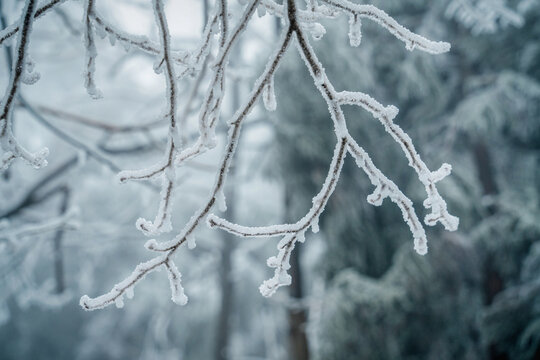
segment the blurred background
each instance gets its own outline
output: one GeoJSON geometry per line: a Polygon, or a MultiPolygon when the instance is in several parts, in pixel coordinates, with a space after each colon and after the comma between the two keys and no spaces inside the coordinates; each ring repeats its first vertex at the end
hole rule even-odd
{"type": "MultiPolygon", "coordinates": [[[[293,283],[269,299],[261,297],[257,286],[272,274],[265,260],[276,253],[277,239],[245,239],[200,227],[195,250],[183,249],[175,256],[190,303],[183,307],[173,304],[165,273],[153,273],[135,288],[135,297],[124,305],[86,313],[77,305],[82,294],[97,296],[107,291],[150,255],[142,246],[147,239],[133,226],[138,217],[152,218],[158,207],[156,183],[117,184],[116,170],[146,167],[159,159],[165,146],[167,123],[156,121],[165,105],[163,76],[152,72],[153,57],[99,37],[96,80],[105,97],[97,102],[88,97],[83,86],[82,2],[68,0],[35,22],[29,50],[41,79],[36,85],[23,87],[21,94],[30,106],[19,105],[14,114],[14,134],[29,149],[50,148],[49,165],[40,171],[18,162],[0,176],[0,359],[271,359],[540,359],[540,2],[536,0],[369,0],[416,33],[453,44],[450,53],[434,56],[417,51],[412,52],[377,24],[364,20],[362,43],[357,49],[349,47],[347,18],[343,17],[323,23],[327,32],[320,41],[311,41],[336,89],[366,92],[384,104],[394,104],[401,110],[395,121],[408,133],[431,170],[448,161],[454,172],[438,186],[452,213],[460,218],[460,229],[452,234],[438,227],[427,229],[430,253],[421,257],[414,252],[410,233],[397,207],[388,201],[375,208],[365,201],[373,185],[348,157],[336,190],[321,218],[321,233],[307,235],[306,243],[296,247],[291,260],[293,283]],[[33,229],[31,225],[68,217],[67,226],[33,229]]],[[[224,216],[241,224],[258,225],[293,222],[305,214],[325,177],[336,141],[328,111],[295,48],[291,47],[275,77],[278,110],[269,114],[259,105],[246,123],[226,191],[228,209],[224,216]]],[[[255,17],[232,56],[222,119],[225,124],[250,90],[275,45],[281,24],[270,14],[255,17]]],[[[352,136],[369,152],[375,164],[413,200],[422,219],[424,189],[397,145],[370,114],[353,107],[344,107],[352,136]]],[[[205,197],[213,181],[226,130],[223,124],[217,149],[181,168],[179,188],[174,199],[173,231],[179,231],[205,197]]],[[[212,2],[168,0],[166,10],[175,48],[195,48],[212,2]]],[[[158,38],[149,0],[97,1],[97,10],[109,21],[127,33],[158,38]]],[[[23,1],[0,0],[1,28],[18,21],[23,1]]],[[[209,76],[205,76],[188,113],[188,139],[195,139],[198,110],[209,76]]],[[[0,48],[0,88],[5,89],[10,75],[13,42],[0,48]]],[[[195,77],[180,82],[180,104],[185,104],[195,77]]],[[[233,24],[241,11],[241,3],[230,3],[233,24]]]]}

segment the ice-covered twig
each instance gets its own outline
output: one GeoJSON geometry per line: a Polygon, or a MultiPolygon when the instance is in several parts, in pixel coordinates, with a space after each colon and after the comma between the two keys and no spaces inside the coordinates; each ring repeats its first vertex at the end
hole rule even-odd
{"type": "Polygon", "coordinates": [[[385,176],[373,163],[366,151],[361,147],[349,136],[349,151],[355,159],[357,166],[363,170],[375,187],[375,190],[367,199],[370,204],[377,206],[381,205],[386,196],[399,207],[402,213],[403,218],[409,227],[414,239],[414,248],[417,253],[424,255],[427,253],[427,237],[424,229],[414,209],[412,201],[398,188],[396,184],[385,176]]]}
{"type": "Polygon", "coordinates": [[[440,54],[450,51],[450,43],[439,41],[432,41],[412,32],[401,25],[384,11],[372,5],[368,5],[356,4],[347,0],[320,0],[335,9],[340,10],[352,16],[356,16],[360,18],[367,18],[378,23],[398,39],[405,43],[407,49],[411,51],[417,49],[433,54],[440,54]]]}
{"type": "Polygon", "coordinates": [[[48,154],[48,149],[45,148],[34,154],[30,153],[19,144],[13,135],[11,127],[13,108],[19,88],[21,82],[25,82],[32,74],[32,67],[28,65],[28,49],[33,22],[37,4],[37,0],[27,0],[22,13],[21,19],[19,22],[20,29],[15,53],[16,59],[13,66],[9,83],[3,98],[0,104],[0,145],[3,151],[0,161],[0,171],[6,169],[14,159],[18,158],[22,159],[35,168],[39,168],[47,165],[45,158],[48,154]]]}
{"type": "MultiPolygon", "coordinates": [[[[330,19],[334,18],[338,15],[338,11],[332,9],[326,6],[315,6],[307,10],[297,10],[297,18],[299,22],[304,23],[309,23],[318,22],[324,19],[330,19]]],[[[261,0],[261,5],[270,13],[282,18],[287,18],[287,13],[286,9],[284,5],[279,4],[272,0],[261,0]]]]}
{"type": "MultiPolygon", "coordinates": [[[[219,52],[216,60],[213,66],[214,70],[213,77],[209,85],[199,116],[199,128],[200,136],[197,142],[190,149],[186,149],[186,154],[191,154],[187,157],[184,153],[180,155],[175,162],[179,165],[188,158],[204,152],[214,147],[216,142],[215,137],[215,127],[220,114],[222,100],[224,95],[225,77],[225,70],[228,64],[230,52],[236,42],[241,34],[245,29],[253,14],[257,8],[260,0],[252,0],[248,5],[232,33],[230,37],[221,42],[219,52]]],[[[222,28],[222,39],[226,34],[222,28]]],[[[222,23],[226,22],[222,19],[222,23]]]]}
{"type": "Polygon", "coordinates": [[[318,220],[335,188],[345,159],[347,147],[347,138],[341,138],[337,143],[334,151],[334,155],[325,181],[320,191],[312,200],[313,205],[304,217],[293,224],[286,224],[263,227],[250,227],[240,226],[227,221],[213,214],[209,215],[207,222],[210,227],[217,227],[239,236],[248,237],[267,237],[280,236],[288,234],[296,235],[305,231],[311,226],[314,232],[318,232],[318,220]]]}
{"type": "Polygon", "coordinates": [[[401,147],[407,158],[411,167],[416,171],[420,180],[425,187],[427,194],[427,198],[423,205],[427,208],[431,208],[432,213],[425,218],[426,224],[432,226],[439,222],[444,225],[447,230],[452,231],[456,230],[459,222],[457,218],[448,213],[446,203],[439,193],[435,185],[439,181],[451,173],[451,166],[445,163],[437,171],[430,171],[417,152],[411,138],[396,124],[392,121],[398,115],[398,109],[394,106],[389,106],[385,107],[367,94],[356,92],[349,92],[346,91],[335,94],[335,98],[340,105],[356,105],[361,107],[368,111],[384,125],[385,129],[401,147]]]}
{"type": "Polygon", "coordinates": [[[84,76],[84,85],[89,95],[94,99],[98,99],[102,97],[102,94],[100,90],[96,88],[94,76],[96,64],[97,50],[95,44],[91,18],[94,13],[94,0],[86,0],[83,18],[85,28],[83,35],[86,56],[85,57],[85,64],[86,68],[84,76]]]}
{"type": "MultiPolygon", "coordinates": [[[[294,224],[288,224],[263,227],[248,227],[235,224],[214,215],[208,217],[209,226],[218,227],[237,235],[247,237],[255,237],[284,236],[278,246],[278,256],[269,258],[268,265],[276,269],[272,278],[264,282],[259,289],[264,296],[271,296],[280,286],[289,285],[291,280],[287,272],[289,265],[288,260],[298,238],[303,241],[305,230],[311,225],[314,232],[318,231],[318,218],[322,212],[339,178],[339,173],[347,151],[353,155],[357,164],[368,176],[375,188],[375,192],[368,197],[368,202],[374,205],[381,205],[384,198],[389,197],[401,210],[405,221],[413,234],[415,250],[422,255],[427,253],[427,240],[425,231],[416,214],[411,200],[404,195],[394,183],[390,180],[374,165],[369,156],[355,141],[348,132],[345,118],[341,106],[345,104],[359,105],[369,111],[384,124],[386,129],[402,147],[411,165],[417,172],[428,193],[428,198],[423,204],[428,208],[432,208],[433,213],[426,218],[426,223],[432,225],[438,220],[449,230],[456,230],[458,219],[448,214],[445,203],[434,184],[449,174],[450,166],[445,164],[438,171],[430,172],[415,150],[411,140],[392,120],[397,114],[397,108],[392,106],[384,107],[368,95],[361,93],[337,92],[327,77],[324,68],[317,57],[304,33],[304,27],[298,17],[294,0],[287,0],[289,23],[296,36],[299,53],[304,60],[317,88],[327,103],[333,121],[338,144],[325,182],[321,190],[313,200],[313,206],[304,217],[294,224]]],[[[377,15],[378,22],[404,41],[414,44],[420,41],[418,36],[397,27],[395,21],[379,10],[369,6],[363,16],[377,15]]],[[[421,39],[423,49],[429,52],[436,52],[436,46],[421,39]]],[[[358,44],[360,33],[351,35],[351,43],[358,44]]],[[[353,16],[362,16],[357,10],[353,16]]]]}
{"type": "MultiPolygon", "coordinates": [[[[169,262],[171,258],[180,246],[188,240],[195,230],[203,221],[215,204],[218,193],[222,191],[227,173],[232,161],[240,134],[242,123],[253,108],[263,91],[264,87],[276,71],[279,64],[288,47],[292,37],[292,32],[289,27],[283,34],[279,45],[267,64],[263,73],[256,82],[252,91],[243,106],[237,111],[232,119],[224,154],[217,172],[215,182],[208,198],[176,237],[167,243],[158,243],[154,240],[149,240],[145,245],[148,249],[165,253],[137,266],[133,273],[120,283],[114,286],[110,292],[95,298],[90,298],[86,295],[81,298],[80,305],[87,310],[93,310],[103,308],[113,303],[123,296],[128,291],[132,291],[134,285],[148,273],[169,262]]],[[[179,299],[184,299],[180,295],[179,299]]],[[[171,272],[168,268],[170,277],[171,272]]]]}
{"type": "MultiPolygon", "coordinates": [[[[7,27],[7,28],[0,31],[0,46],[4,44],[5,41],[13,37],[20,30],[21,26],[20,22],[18,22],[7,27]]],[[[41,17],[56,6],[62,4],[67,0],[52,0],[47,3],[37,8],[33,16],[35,20],[36,19],[41,17]]]]}
{"type": "MultiPolygon", "coordinates": [[[[179,152],[175,136],[170,133],[167,157],[148,171],[137,174],[131,172],[131,178],[147,178],[159,174],[163,175],[163,190],[172,189],[174,185],[174,167],[200,155],[215,146],[215,127],[220,113],[224,90],[224,81],[230,50],[247,25],[255,10],[261,5],[285,20],[286,27],[279,46],[256,83],[246,102],[236,112],[229,123],[229,131],[224,153],[213,185],[207,199],[193,215],[178,235],[169,241],[159,243],[153,239],[146,242],[145,247],[150,250],[163,253],[139,265],[132,274],[108,293],[94,299],[84,296],[80,303],[87,311],[104,307],[114,302],[119,306],[123,306],[123,295],[131,292],[135,284],[148,273],[163,265],[168,272],[173,301],[184,304],[187,300],[180,283],[181,276],[171,258],[185,241],[191,249],[195,244],[193,234],[206,217],[210,227],[219,227],[241,236],[283,236],[278,246],[278,256],[268,259],[268,266],[275,268],[274,276],[260,287],[261,293],[269,297],[281,286],[290,284],[291,278],[287,273],[290,255],[297,241],[303,242],[306,230],[311,227],[314,232],[318,232],[318,220],[335,188],[347,153],[351,153],[359,167],[367,174],[376,190],[367,199],[372,205],[380,205],[386,197],[398,205],[413,235],[415,250],[421,254],[427,253],[427,241],[424,229],[414,210],[412,202],[374,165],[369,156],[349,134],[342,106],[348,104],[360,106],[369,111],[384,124],[385,128],[402,147],[411,165],[417,172],[428,193],[428,198],[424,205],[432,208],[432,214],[425,220],[429,224],[439,221],[451,230],[457,226],[456,219],[447,213],[445,204],[434,184],[449,174],[450,167],[445,165],[435,172],[429,171],[416,152],[410,138],[392,121],[397,114],[397,108],[383,106],[368,95],[356,92],[336,92],[305,35],[305,29],[312,31],[318,26],[315,20],[335,16],[336,12],[344,11],[351,16],[349,37],[352,45],[358,45],[361,39],[359,18],[369,18],[376,21],[405,43],[410,50],[415,47],[430,53],[440,53],[448,50],[450,45],[440,42],[433,42],[411,32],[401,26],[384,12],[370,5],[356,5],[343,0],[324,0],[330,7],[317,5],[314,1],[310,2],[308,10],[297,11],[295,0],[289,0],[283,5],[276,4],[270,0],[252,0],[245,8],[244,12],[234,30],[228,35],[226,0],[219,0],[215,20],[221,23],[221,39],[216,60],[212,67],[213,73],[199,115],[199,139],[191,146],[179,152]],[[236,225],[209,213],[221,197],[228,170],[236,149],[242,123],[262,95],[268,110],[273,110],[276,106],[273,91],[273,76],[292,39],[296,39],[297,49],[304,60],[317,88],[328,106],[334,126],[337,143],[326,179],[320,191],[313,199],[313,205],[304,217],[295,223],[263,227],[248,227],[236,225]]],[[[162,60],[155,66],[159,71],[164,65],[166,78],[175,79],[167,68],[167,56],[172,65],[171,54],[167,55],[166,25],[161,24],[160,29],[163,51],[155,52],[162,60]]],[[[164,19],[160,0],[154,0],[154,9],[158,23],[164,19]]],[[[214,24],[208,24],[206,33],[210,38],[214,24]]],[[[167,94],[170,101],[173,90],[168,82],[167,94]]],[[[174,123],[174,112],[170,112],[172,128],[174,123]]],[[[161,205],[159,214],[166,214],[161,205]]],[[[161,200],[168,197],[166,190],[161,200]]],[[[143,224],[156,226],[157,220],[152,224],[143,224]]]]}
{"type": "Polygon", "coordinates": [[[56,230],[61,229],[75,229],[78,227],[78,223],[73,219],[79,214],[78,209],[74,208],[68,211],[63,215],[47,220],[43,222],[26,225],[16,228],[0,228],[0,239],[6,239],[11,242],[13,239],[17,239],[19,238],[56,230]]]}
{"type": "MultiPolygon", "coordinates": [[[[159,45],[149,39],[145,36],[136,35],[132,35],[118,29],[112,24],[107,21],[95,10],[91,16],[93,19],[98,34],[102,37],[108,36],[111,43],[120,42],[127,50],[131,47],[135,47],[151,55],[158,55],[161,51],[159,45]]],[[[189,52],[184,50],[172,51],[172,57],[175,62],[181,65],[189,65],[189,52]]]]}
{"type": "Polygon", "coordinates": [[[115,303],[117,307],[123,307],[123,297],[125,294],[129,298],[132,296],[134,288],[137,282],[141,280],[149,273],[154,271],[165,263],[167,262],[167,255],[164,255],[155,257],[148,261],[140,264],[136,267],[132,274],[125,279],[114,286],[112,290],[105,294],[95,298],[91,298],[86,295],[82,296],[80,300],[80,305],[86,310],[93,310],[100,309],[115,303]]]}
{"type": "MultiPolygon", "coordinates": [[[[303,33],[301,28],[297,27],[298,48],[308,67],[316,85],[329,107],[334,123],[336,134],[351,139],[350,144],[355,144],[347,129],[344,115],[340,106],[348,101],[363,106],[381,119],[385,119],[387,130],[402,147],[409,159],[410,164],[417,172],[421,181],[426,187],[429,196],[424,203],[425,208],[432,208],[432,214],[426,217],[426,223],[432,225],[437,221],[441,222],[447,230],[456,230],[458,223],[457,218],[449,215],[446,209],[446,204],[435,187],[435,183],[449,173],[449,165],[444,164],[440,171],[430,172],[415,150],[411,139],[396,125],[387,119],[393,119],[397,114],[397,108],[393,107],[385,108],[368,95],[357,93],[353,96],[349,93],[337,93],[326,76],[324,69],[303,33]]],[[[391,199],[401,207],[405,219],[412,231],[417,252],[423,254],[427,253],[427,248],[424,230],[419,228],[408,199],[399,196],[399,198],[391,199]],[[411,208],[411,212],[403,210],[411,208]]],[[[374,200],[379,196],[385,197],[382,191],[382,184],[373,184],[377,186],[374,200]]],[[[352,147],[351,153],[357,157],[362,153],[360,146],[352,147]]],[[[383,179],[379,175],[379,181],[383,179]]],[[[394,194],[398,195],[394,190],[394,194]]]]}
{"type": "Polygon", "coordinates": [[[287,224],[264,227],[246,227],[237,225],[220,218],[212,214],[208,216],[208,223],[210,227],[218,227],[228,231],[236,235],[254,237],[284,236],[278,245],[279,252],[277,256],[269,258],[267,262],[269,267],[275,268],[274,276],[270,279],[265,281],[259,288],[262,295],[267,297],[273,295],[278,288],[282,286],[290,285],[291,278],[287,271],[290,267],[289,262],[290,254],[294,248],[296,241],[303,242],[305,231],[311,226],[313,232],[318,232],[319,226],[319,218],[336,186],[347,152],[347,138],[342,138],[337,142],[330,168],[325,181],[320,191],[312,200],[313,204],[311,208],[305,216],[294,224],[287,224]]]}
{"type": "Polygon", "coordinates": [[[118,176],[121,182],[129,180],[139,180],[148,179],[160,175],[162,182],[161,198],[158,212],[153,222],[140,218],[136,222],[136,227],[146,235],[151,236],[172,230],[170,210],[171,211],[172,198],[176,176],[173,160],[174,157],[182,146],[178,132],[177,121],[177,95],[178,97],[177,79],[172,58],[171,41],[167,22],[164,11],[162,0],[153,0],[153,7],[156,20],[159,30],[159,34],[162,50],[158,56],[162,61],[158,64],[157,69],[164,67],[163,71],[166,83],[166,91],[167,103],[166,116],[169,120],[169,126],[167,150],[164,159],[160,162],[146,169],[133,171],[122,171],[118,176]]]}

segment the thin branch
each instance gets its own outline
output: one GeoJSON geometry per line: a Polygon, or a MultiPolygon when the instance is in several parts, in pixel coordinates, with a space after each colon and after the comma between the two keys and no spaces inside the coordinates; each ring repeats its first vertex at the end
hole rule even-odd
{"type": "MultiPolygon", "coordinates": [[[[19,31],[21,27],[20,23],[15,23],[0,32],[0,46],[2,46],[5,41],[13,37],[19,31]]],[[[62,4],[67,0],[51,0],[46,4],[38,8],[37,9],[32,17],[35,19],[42,17],[44,15],[50,10],[56,6],[62,4]]]]}
{"type": "Polygon", "coordinates": [[[94,13],[94,0],[85,0],[85,9],[83,17],[84,26],[84,34],[83,38],[85,47],[85,51],[86,67],[84,77],[84,85],[89,95],[94,99],[98,99],[103,97],[101,92],[96,86],[94,77],[96,65],[97,51],[94,39],[94,33],[92,28],[91,17],[94,13]]]}
{"type": "Polygon", "coordinates": [[[12,131],[12,114],[14,101],[18,91],[21,82],[30,84],[38,80],[40,75],[31,72],[32,67],[27,65],[29,61],[27,54],[34,16],[36,11],[37,0],[27,0],[20,21],[21,27],[16,48],[16,57],[11,74],[9,83],[5,94],[0,105],[0,145],[4,152],[1,159],[0,166],[1,170],[7,169],[12,161],[17,158],[21,158],[36,169],[47,165],[45,158],[48,154],[48,149],[45,148],[34,154],[30,153],[20,145],[14,137],[12,131]]]}
{"type": "MultiPolygon", "coordinates": [[[[124,294],[129,295],[135,285],[146,275],[162,265],[170,266],[174,254],[177,250],[189,237],[192,244],[192,234],[211,210],[215,203],[218,192],[222,190],[226,177],[227,172],[230,167],[240,133],[242,123],[252,109],[262,93],[264,87],[276,70],[292,38],[292,32],[290,28],[283,34],[280,45],[268,63],[265,70],[256,83],[246,103],[237,111],[232,120],[224,155],[213,187],[206,202],[199,209],[185,226],[179,235],[169,242],[159,244],[154,240],[148,241],[145,245],[149,250],[161,251],[165,253],[137,266],[133,273],[123,281],[114,286],[111,291],[99,297],[93,299],[85,295],[80,299],[80,305],[87,310],[93,310],[103,308],[113,303],[123,304],[122,299],[124,294]]],[[[176,283],[171,280],[173,299],[181,303],[182,297],[178,296],[173,287],[176,283]]],[[[171,273],[169,269],[169,279],[171,273]]]]}
{"type": "MultiPolygon", "coordinates": [[[[261,227],[248,227],[235,224],[213,215],[208,216],[209,227],[219,227],[236,235],[250,237],[284,236],[278,245],[279,255],[268,259],[268,266],[275,269],[274,276],[261,285],[260,291],[263,296],[271,296],[279,287],[291,284],[291,278],[287,271],[290,267],[289,262],[290,255],[297,241],[304,242],[305,230],[311,226],[314,232],[318,232],[318,219],[335,187],[347,150],[353,155],[359,167],[365,171],[375,188],[374,193],[367,197],[372,205],[380,205],[386,196],[397,204],[413,235],[415,250],[420,254],[427,254],[427,240],[425,232],[414,210],[411,200],[404,195],[394,183],[390,180],[374,165],[369,156],[350,136],[341,106],[345,104],[358,105],[369,111],[384,124],[385,128],[402,147],[411,165],[417,172],[421,182],[426,186],[428,197],[424,204],[425,208],[432,208],[433,213],[426,218],[426,224],[433,225],[439,220],[449,231],[457,228],[458,220],[446,212],[446,204],[435,187],[435,183],[450,173],[450,166],[445,164],[437,171],[431,172],[418,155],[410,138],[396,125],[392,122],[398,111],[394,106],[384,107],[368,95],[362,93],[336,92],[325,71],[308,41],[299,18],[294,0],[287,0],[287,12],[290,25],[296,36],[297,49],[307,66],[317,88],[327,104],[334,124],[334,129],[338,142],[326,180],[321,190],[313,199],[313,205],[306,215],[296,223],[261,227]]],[[[442,43],[435,43],[416,35],[401,27],[385,13],[374,7],[365,5],[352,7],[353,16],[362,16],[374,19],[407,44],[408,50],[417,47],[431,53],[445,52],[450,48],[442,43]]],[[[359,28],[351,38],[351,43],[359,43],[359,28]]],[[[338,1],[340,5],[350,5],[345,1],[338,1]]]]}

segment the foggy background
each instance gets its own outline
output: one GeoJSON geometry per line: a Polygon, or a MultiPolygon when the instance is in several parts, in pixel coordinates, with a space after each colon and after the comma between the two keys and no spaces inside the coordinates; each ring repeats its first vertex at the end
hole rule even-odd
{"type": "MultiPolygon", "coordinates": [[[[97,37],[96,81],[105,98],[96,101],[89,98],[83,86],[82,1],[68,1],[35,22],[29,51],[42,78],[33,86],[22,86],[21,94],[39,112],[42,120],[20,106],[14,112],[14,133],[28,149],[49,148],[48,166],[38,171],[17,160],[0,178],[0,359],[276,359],[539,359],[540,351],[540,2],[536,0],[370,0],[415,33],[453,44],[449,53],[438,55],[407,51],[403,44],[374,22],[364,21],[361,47],[349,47],[347,17],[323,22],[327,34],[312,43],[336,89],[362,91],[401,110],[395,121],[409,134],[428,167],[436,170],[444,161],[453,165],[453,173],[438,185],[451,213],[461,218],[458,232],[448,233],[440,226],[427,228],[429,252],[425,257],[414,253],[411,236],[398,208],[387,199],[380,208],[365,202],[374,187],[348,157],[337,188],[321,218],[321,233],[307,233],[306,242],[297,246],[291,260],[293,283],[268,299],[261,296],[257,287],[274,272],[266,266],[266,259],[276,253],[277,238],[263,239],[238,238],[203,226],[196,232],[197,248],[182,248],[175,257],[189,301],[184,307],[173,304],[165,272],[152,273],[135,287],[135,296],[122,307],[86,312],[79,306],[80,295],[102,295],[150,256],[142,246],[147,239],[133,226],[138,217],[153,218],[159,202],[155,182],[118,184],[110,165],[87,155],[64,135],[100,150],[111,163],[122,169],[143,168],[159,159],[165,146],[167,123],[127,130],[117,128],[154,121],[165,106],[164,77],[153,72],[154,57],[97,37]],[[13,230],[67,214],[70,218],[67,228],[12,236],[13,230]],[[42,118],[66,134],[54,132],[42,118]]],[[[246,123],[226,188],[228,210],[223,216],[242,224],[259,226],[295,221],[307,212],[325,177],[336,140],[328,111],[295,48],[291,46],[275,77],[277,111],[269,113],[259,104],[246,123]]],[[[177,233],[203,201],[213,181],[226,133],[225,123],[247,95],[276,44],[280,23],[270,14],[253,19],[232,56],[217,148],[183,167],[173,206],[173,232],[157,239],[166,240],[177,233]]],[[[399,147],[370,114],[356,107],[344,107],[350,132],[370,154],[374,162],[413,200],[422,219],[424,190],[399,147]]],[[[97,1],[96,7],[106,19],[128,33],[158,39],[150,0],[97,1]]],[[[168,0],[166,9],[174,48],[194,48],[206,20],[204,1],[168,0]]],[[[0,0],[1,29],[18,20],[23,5],[22,1],[0,0]]],[[[0,48],[0,89],[6,89],[11,67],[8,60],[14,41],[0,48]]],[[[201,89],[187,123],[192,140],[197,133],[197,110],[204,94],[201,89]]],[[[179,84],[181,104],[194,78],[188,78],[179,84]]],[[[231,1],[232,25],[241,11],[241,4],[231,1]]]]}

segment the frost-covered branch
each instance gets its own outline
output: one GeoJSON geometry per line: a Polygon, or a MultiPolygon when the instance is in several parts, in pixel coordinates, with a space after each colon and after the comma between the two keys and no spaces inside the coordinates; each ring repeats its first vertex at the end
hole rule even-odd
{"type": "Polygon", "coordinates": [[[146,169],[133,171],[122,171],[118,176],[121,182],[129,180],[141,180],[150,179],[156,176],[161,176],[162,189],[160,194],[161,198],[158,211],[154,221],[152,222],[142,218],[137,219],[136,226],[146,235],[156,235],[162,232],[167,232],[172,229],[170,220],[171,203],[176,175],[173,159],[182,146],[179,135],[177,124],[177,79],[174,67],[171,48],[171,41],[167,21],[164,12],[163,4],[161,0],[153,0],[153,7],[155,16],[159,31],[160,41],[162,49],[156,61],[154,69],[157,73],[163,72],[166,83],[166,91],[167,103],[166,116],[169,121],[169,126],[167,152],[163,160],[152,166],[146,169]]]}
{"type": "Polygon", "coordinates": [[[39,78],[39,74],[33,71],[33,62],[27,55],[35,12],[36,12],[37,0],[28,0],[23,10],[20,22],[20,29],[15,52],[16,56],[16,60],[14,61],[9,83],[3,98],[0,104],[0,144],[3,151],[0,161],[0,170],[6,169],[12,161],[19,157],[35,168],[39,168],[47,165],[45,158],[48,154],[48,149],[45,148],[36,153],[31,153],[20,145],[13,135],[12,128],[12,123],[13,109],[15,101],[21,82],[27,84],[34,84],[39,78]]]}
{"type": "MultiPolygon", "coordinates": [[[[21,26],[20,22],[13,24],[8,27],[0,32],[0,46],[4,44],[5,41],[11,39],[20,30],[21,26]]],[[[52,0],[47,3],[37,8],[33,16],[34,19],[40,18],[56,6],[62,4],[67,0],[52,0]]]]}
{"type": "Polygon", "coordinates": [[[85,27],[83,36],[86,54],[86,58],[85,62],[86,68],[84,76],[84,85],[89,95],[94,99],[98,99],[102,97],[101,91],[96,88],[94,76],[96,64],[97,50],[95,45],[93,28],[92,27],[91,16],[94,15],[94,0],[85,0],[85,9],[83,19],[85,27]]]}
{"type": "MultiPolygon", "coordinates": [[[[279,45],[270,59],[264,71],[256,82],[252,91],[244,104],[237,111],[229,123],[230,127],[224,153],[217,172],[214,185],[210,191],[208,198],[194,214],[178,235],[168,242],[160,243],[150,239],[145,245],[147,249],[164,253],[144,263],[138,265],[132,274],[123,281],[114,286],[111,291],[97,298],[82,297],[80,303],[85,310],[93,310],[102,308],[114,303],[118,306],[123,306],[123,295],[131,295],[133,286],[148,274],[163,265],[167,270],[171,286],[172,300],[181,304],[187,302],[180,283],[180,274],[172,261],[172,257],[179,247],[186,242],[189,248],[195,248],[194,232],[202,223],[213,207],[218,202],[225,202],[222,193],[227,173],[232,161],[240,134],[242,124],[261,96],[265,85],[270,81],[287,49],[292,37],[292,31],[289,27],[283,34],[279,45]]],[[[230,48],[245,26],[240,24],[248,21],[244,17],[251,17],[255,8],[244,13],[239,25],[225,46],[230,48]]]]}
{"type": "MultiPolygon", "coordinates": [[[[353,155],[359,167],[365,171],[375,188],[374,193],[367,197],[372,205],[380,205],[386,196],[397,204],[413,235],[415,250],[422,255],[427,253],[427,240],[425,232],[413,208],[412,201],[405,196],[394,183],[390,180],[374,165],[369,156],[355,141],[348,132],[345,118],[341,106],[347,104],[360,106],[370,112],[383,123],[387,132],[400,144],[408,159],[410,166],[415,169],[428,194],[424,207],[432,209],[432,213],[426,217],[425,222],[430,225],[440,222],[449,230],[456,230],[459,221],[447,212],[447,205],[434,185],[450,173],[451,167],[446,163],[437,171],[431,172],[417,153],[411,139],[400,127],[392,122],[398,111],[394,106],[384,107],[368,95],[357,92],[337,92],[328,78],[323,67],[305,35],[305,31],[298,16],[294,0],[287,0],[288,18],[295,35],[298,51],[304,60],[317,88],[327,104],[334,124],[334,128],[338,142],[326,180],[320,192],[313,199],[313,205],[306,215],[296,223],[263,227],[247,227],[231,223],[212,214],[208,219],[209,226],[221,228],[239,236],[252,237],[284,236],[278,245],[279,255],[268,259],[268,266],[275,268],[274,276],[261,285],[260,290],[263,296],[271,296],[280,286],[289,285],[292,280],[288,274],[290,254],[297,240],[304,241],[305,229],[311,226],[314,232],[318,232],[318,220],[339,177],[339,173],[347,150],[353,155]]],[[[449,50],[449,46],[427,40],[403,28],[385,13],[371,6],[358,6],[342,1],[335,3],[324,0],[336,7],[351,11],[354,18],[350,23],[358,21],[357,16],[364,16],[374,19],[398,38],[406,43],[409,50],[417,47],[427,52],[436,53],[449,50]]],[[[358,26],[353,37],[349,32],[352,46],[359,44],[360,30],[358,26]]]]}
{"type": "MultiPolygon", "coordinates": [[[[79,303],[87,310],[99,309],[114,303],[119,307],[123,306],[124,296],[132,298],[134,286],[152,271],[164,268],[168,275],[173,302],[183,305],[188,301],[181,284],[181,274],[172,258],[185,242],[190,250],[195,247],[194,233],[204,223],[244,237],[281,237],[277,255],[268,259],[268,265],[274,269],[274,276],[260,286],[263,296],[270,296],[281,286],[290,284],[289,258],[297,242],[303,242],[308,228],[318,232],[318,222],[339,180],[340,173],[349,152],[376,189],[368,198],[369,203],[379,206],[386,197],[398,206],[414,238],[414,247],[419,254],[427,253],[427,240],[424,228],[415,212],[412,201],[373,162],[368,154],[349,133],[342,107],[346,105],[358,106],[370,112],[401,147],[428,194],[424,206],[432,211],[424,220],[427,225],[443,224],[447,230],[456,230],[459,220],[448,213],[446,203],[437,190],[436,183],[449,174],[452,167],[445,163],[438,171],[431,171],[418,154],[410,138],[394,121],[398,111],[395,106],[384,106],[367,94],[350,91],[336,91],[311,45],[307,33],[318,39],[327,32],[319,22],[343,14],[349,17],[349,39],[352,47],[361,43],[361,20],[368,19],[376,22],[405,44],[408,50],[418,49],[431,54],[439,54],[449,50],[449,43],[429,40],[408,30],[383,11],[374,6],[356,4],[347,0],[309,0],[305,9],[297,9],[297,0],[287,0],[283,5],[271,0],[251,0],[245,4],[234,25],[227,0],[217,0],[199,41],[193,51],[173,49],[162,0],[151,0],[160,42],[126,33],[104,19],[94,8],[95,0],[85,0],[83,17],[85,56],[84,86],[93,98],[101,96],[94,79],[95,65],[97,55],[95,35],[108,38],[112,46],[117,42],[127,49],[134,47],[155,57],[154,71],[164,76],[166,104],[163,116],[151,124],[119,126],[67,116],[71,120],[112,132],[144,131],[157,124],[168,123],[167,146],[160,159],[145,169],[118,172],[119,181],[161,179],[161,191],[157,214],[153,222],[139,218],[135,226],[146,235],[152,236],[171,231],[171,205],[177,182],[176,173],[180,167],[216,147],[216,129],[221,116],[231,53],[256,11],[261,15],[267,12],[283,20],[284,30],[270,58],[249,95],[227,123],[229,128],[223,155],[216,169],[214,183],[204,201],[177,235],[167,241],[159,242],[152,238],[144,246],[157,254],[149,260],[138,265],[131,274],[105,294],[94,299],[84,295],[79,303]],[[328,106],[336,137],[336,144],[325,180],[306,214],[295,223],[260,227],[240,226],[210,213],[217,203],[220,210],[226,209],[223,188],[235,153],[243,123],[260,98],[268,111],[274,111],[277,105],[274,90],[274,75],[291,42],[295,42],[299,55],[303,59],[317,89],[328,106]],[[198,136],[192,140],[186,134],[186,122],[202,85],[207,86],[198,111],[198,136]],[[195,76],[185,100],[179,101],[179,83],[187,76],[195,76]]],[[[9,163],[16,157],[22,157],[36,167],[44,165],[43,154],[33,155],[20,148],[11,135],[10,118],[20,81],[28,83],[38,78],[29,76],[33,67],[26,55],[32,21],[63,1],[51,1],[37,10],[37,0],[28,0],[19,22],[0,32],[0,43],[18,33],[17,55],[8,88],[0,106],[0,139],[4,152],[3,163],[9,163]]],[[[115,170],[120,170],[97,149],[74,138],[49,122],[21,97],[20,103],[35,117],[57,135],[115,170]]],[[[53,110],[54,115],[66,118],[66,114],[53,110]]]]}
{"type": "MultiPolygon", "coordinates": [[[[342,11],[348,14],[351,18],[349,23],[351,27],[350,34],[359,31],[360,23],[360,18],[367,18],[377,23],[388,30],[393,35],[400,40],[405,43],[407,49],[411,51],[417,49],[433,54],[440,54],[450,51],[450,44],[446,42],[437,41],[432,41],[412,32],[398,23],[398,22],[386,13],[373,5],[362,5],[353,3],[347,0],[320,0],[334,8],[342,11]]],[[[351,40],[352,45],[357,46],[361,43],[351,40]]]]}

